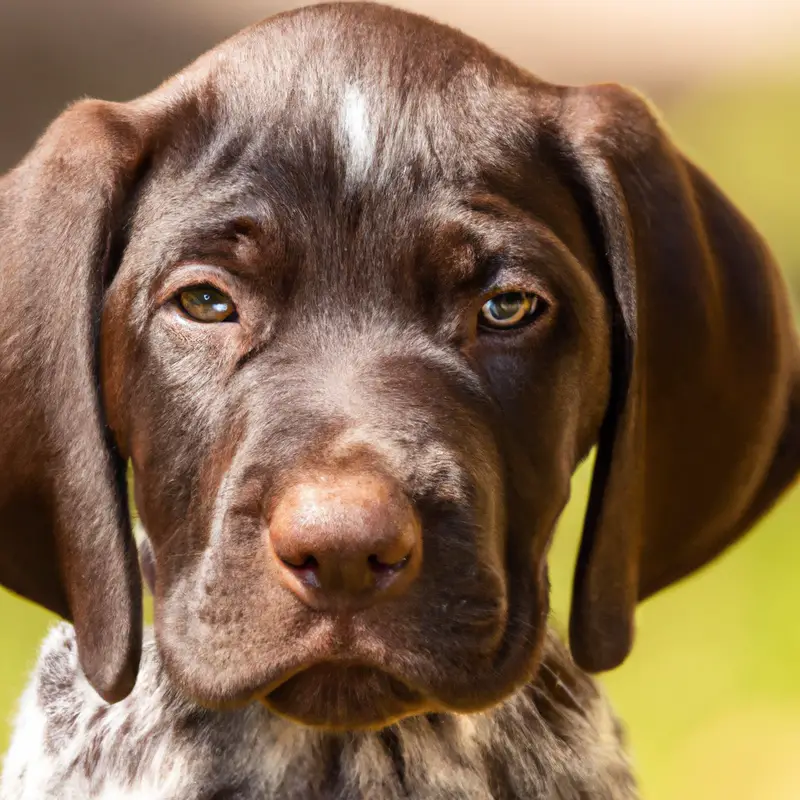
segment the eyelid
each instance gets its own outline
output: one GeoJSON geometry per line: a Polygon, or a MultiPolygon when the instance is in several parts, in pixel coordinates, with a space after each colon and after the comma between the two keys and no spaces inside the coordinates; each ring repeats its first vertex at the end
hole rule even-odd
{"type": "Polygon", "coordinates": [[[485,288],[480,293],[480,305],[500,294],[518,292],[535,294],[550,307],[556,303],[555,293],[550,283],[535,272],[532,267],[519,264],[509,263],[508,258],[499,256],[495,259],[498,265],[491,275],[487,275],[488,280],[485,288]]]}
{"type": "Polygon", "coordinates": [[[238,285],[239,281],[227,271],[212,265],[191,263],[178,266],[171,270],[156,286],[153,299],[156,307],[160,307],[172,301],[180,292],[195,288],[207,286],[230,297],[233,303],[238,306],[236,295],[241,293],[238,285]]]}
{"type": "Polygon", "coordinates": [[[541,289],[541,283],[528,280],[527,282],[519,281],[512,283],[504,283],[495,284],[490,288],[481,293],[477,301],[478,308],[482,308],[489,300],[504,294],[514,294],[518,293],[534,295],[538,298],[539,302],[548,307],[553,306],[554,301],[550,293],[541,289]]]}

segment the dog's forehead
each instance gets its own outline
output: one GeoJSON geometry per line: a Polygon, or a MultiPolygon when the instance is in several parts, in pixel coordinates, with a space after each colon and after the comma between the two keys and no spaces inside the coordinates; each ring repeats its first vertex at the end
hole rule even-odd
{"type": "MultiPolygon", "coordinates": [[[[520,140],[535,136],[535,118],[543,110],[531,108],[532,88],[541,84],[466,35],[421,17],[379,6],[344,4],[310,8],[273,18],[240,34],[212,54],[208,68],[209,86],[224,120],[257,136],[263,133],[265,145],[281,143],[297,155],[303,148],[325,150],[338,159],[349,183],[386,178],[398,164],[418,156],[436,161],[442,172],[463,175],[499,159],[520,140]]],[[[538,104],[548,104],[545,90],[538,104]]]]}
{"type": "Polygon", "coordinates": [[[501,195],[550,221],[555,209],[571,208],[568,197],[548,202],[563,190],[553,168],[536,148],[543,127],[558,110],[559,89],[528,75],[466,35],[421,17],[373,5],[343,4],[309,8],[272,18],[226,41],[152,96],[164,108],[177,96],[177,113],[168,114],[169,133],[160,139],[164,152],[143,196],[134,231],[147,230],[148,257],[139,263],[161,265],[206,257],[205,243],[226,239],[239,219],[255,220],[279,244],[267,246],[269,264],[294,269],[284,255],[303,259],[347,253],[347,264],[386,260],[399,265],[398,248],[407,256],[424,237],[432,240],[463,221],[462,213],[476,196],[501,195]]]}

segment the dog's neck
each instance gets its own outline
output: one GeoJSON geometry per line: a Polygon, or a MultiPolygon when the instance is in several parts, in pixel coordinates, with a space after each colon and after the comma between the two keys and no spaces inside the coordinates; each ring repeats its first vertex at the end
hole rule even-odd
{"type": "Polygon", "coordinates": [[[441,714],[407,719],[379,732],[335,734],[312,730],[278,718],[257,703],[237,711],[211,712],[181,699],[168,681],[152,641],[145,644],[140,676],[132,696],[115,706],[106,706],[87,684],[78,667],[72,627],[61,624],[46,639],[34,679],[25,694],[0,793],[2,800],[30,797],[70,800],[97,798],[120,800],[194,800],[200,798],[350,799],[435,798],[496,798],[625,800],[637,796],[618,726],[597,685],[574,666],[556,636],[549,634],[543,661],[535,681],[492,710],[470,715],[441,714]]]}

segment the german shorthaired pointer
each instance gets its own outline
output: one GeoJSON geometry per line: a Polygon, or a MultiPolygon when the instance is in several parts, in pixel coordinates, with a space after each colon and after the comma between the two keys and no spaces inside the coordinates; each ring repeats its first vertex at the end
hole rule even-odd
{"type": "Polygon", "coordinates": [[[615,667],[631,649],[636,603],[702,566],[749,529],[793,480],[800,467],[800,351],[784,286],[762,239],[705,175],[679,153],[643,99],[615,85],[568,87],[544,83],[449,27],[374,4],[335,4],[279,15],[230,39],[152,93],[126,104],[80,101],[56,120],[25,160],[0,182],[0,409],[0,582],[70,620],[50,634],[20,712],[0,791],[3,800],[70,798],[202,800],[283,798],[633,798],[636,793],[617,724],[588,673],[615,667]],[[548,630],[547,550],[576,467],[596,445],[596,466],[577,566],[569,632],[571,657],[548,630]],[[140,571],[128,513],[125,466],[130,462],[146,539],[142,561],[156,600],[154,640],[142,631],[140,571]]]}

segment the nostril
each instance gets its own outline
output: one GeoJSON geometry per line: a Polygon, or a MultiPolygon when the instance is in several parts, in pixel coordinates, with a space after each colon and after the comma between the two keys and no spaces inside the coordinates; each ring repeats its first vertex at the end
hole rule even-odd
{"type": "Polygon", "coordinates": [[[301,560],[299,559],[292,560],[280,557],[280,560],[290,573],[298,580],[307,587],[316,589],[320,588],[319,562],[312,554],[301,560]]]}
{"type": "Polygon", "coordinates": [[[297,571],[313,571],[319,569],[319,564],[317,560],[313,555],[309,555],[303,561],[293,561],[289,559],[281,557],[282,563],[291,569],[297,571]]]}
{"type": "Polygon", "coordinates": [[[389,563],[383,561],[375,554],[368,556],[368,562],[370,569],[375,573],[381,575],[396,573],[405,568],[408,564],[412,555],[409,553],[404,557],[397,561],[389,563]]]}

